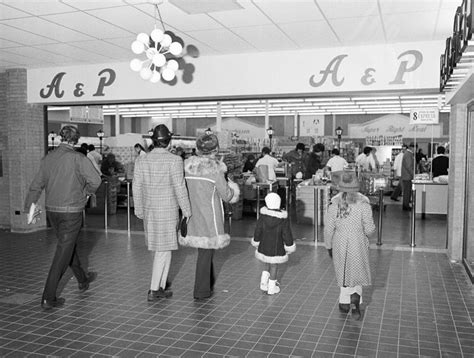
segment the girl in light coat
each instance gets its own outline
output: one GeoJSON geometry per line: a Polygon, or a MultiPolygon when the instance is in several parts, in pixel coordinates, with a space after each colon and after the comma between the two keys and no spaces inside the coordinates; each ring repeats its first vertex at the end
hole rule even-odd
{"type": "Polygon", "coordinates": [[[185,160],[184,166],[186,179],[193,215],[188,222],[186,237],[179,236],[180,245],[198,248],[198,254],[194,290],[194,299],[203,299],[211,297],[215,280],[213,265],[213,257],[215,249],[222,249],[230,244],[230,235],[224,232],[224,216],[223,201],[233,203],[238,201],[239,193],[239,185],[225,179],[226,165],[215,158],[218,151],[218,139],[214,134],[200,136],[196,142],[198,156],[192,156],[185,160]]]}
{"type": "Polygon", "coordinates": [[[339,305],[340,311],[347,313],[352,309],[353,318],[360,319],[361,315],[359,306],[361,301],[362,291],[362,286],[367,286],[371,284],[371,278],[369,262],[369,242],[368,237],[375,232],[375,227],[370,204],[368,198],[358,192],[360,187],[355,172],[344,171],[341,175],[337,186],[340,193],[334,197],[328,209],[327,220],[325,227],[325,243],[330,256],[333,260],[337,282],[340,288],[339,305]]]}

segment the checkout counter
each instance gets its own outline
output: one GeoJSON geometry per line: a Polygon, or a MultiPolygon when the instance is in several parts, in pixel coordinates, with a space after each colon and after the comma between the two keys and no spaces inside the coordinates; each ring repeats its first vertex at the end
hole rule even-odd
{"type": "Polygon", "coordinates": [[[421,214],[423,219],[426,214],[436,214],[447,215],[448,191],[448,183],[443,183],[435,182],[431,180],[413,180],[413,184],[416,191],[416,214],[421,214]]]}

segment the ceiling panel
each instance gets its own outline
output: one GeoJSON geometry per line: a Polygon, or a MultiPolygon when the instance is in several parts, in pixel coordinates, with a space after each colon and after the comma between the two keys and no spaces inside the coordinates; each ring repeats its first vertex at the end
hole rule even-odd
{"type": "Polygon", "coordinates": [[[300,48],[321,48],[339,46],[341,45],[339,41],[326,22],[327,21],[316,21],[312,22],[306,22],[286,24],[279,25],[286,34],[295,41],[300,48]]]}
{"type": "Polygon", "coordinates": [[[216,30],[196,31],[190,32],[190,35],[198,38],[211,47],[220,49],[220,52],[226,54],[242,52],[251,52],[256,51],[256,48],[251,45],[251,44],[240,38],[238,36],[226,29],[219,29],[221,30],[216,30]]]}
{"type": "Polygon", "coordinates": [[[264,26],[258,26],[237,28],[233,28],[232,31],[244,38],[256,48],[266,51],[287,50],[294,50],[299,48],[289,37],[274,25],[266,25],[264,26]]]}
{"type": "Polygon", "coordinates": [[[90,63],[109,61],[110,58],[102,55],[89,52],[87,52],[87,57],[84,57],[84,50],[65,43],[59,43],[57,44],[42,45],[41,48],[52,53],[59,54],[67,54],[67,56],[73,59],[77,59],[79,61],[86,61],[90,63]]]}
{"type": "Polygon", "coordinates": [[[65,27],[37,17],[29,17],[31,18],[22,19],[6,20],[1,23],[3,23],[19,29],[23,28],[33,30],[34,28],[34,32],[48,34],[49,38],[62,42],[83,41],[92,39],[91,37],[82,33],[66,28],[65,27]]]}
{"type": "MultiPolygon", "coordinates": [[[[63,3],[75,8],[82,10],[101,9],[108,8],[112,8],[118,6],[122,6],[126,4],[120,0],[106,0],[102,1],[86,0],[59,0],[63,3]]],[[[141,2],[147,2],[142,0],[141,2]]]]}
{"type": "MultiPolygon", "coordinates": [[[[427,12],[435,10],[435,11],[439,8],[441,4],[441,0],[396,0],[398,1],[390,0],[377,0],[380,5],[380,7],[382,14],[405,14],[413,12],[427,12]]],[[[404,22],[405,24],[409,24],[408,22],[404,22]]],[[[457,4],[461,3],[461,0],[457,4]]]]}
{"type": "Polygon", "coordinates": [[[39,1],[12,0],[8,0],[4,2],[12,7],[30,14],[35,15],[57,14],[61,13],[72,12],[77,11],[69,6],[58,1],[47,1],[43,0],[39,1]]]}
{"type": "Polygon", "coordinates": [[[6,48],[22,46],[24,45],[18,42],[11,41],[4,39],[0,38],[0,48],[6,48]]]}
{"type": "MultiPolygon", "coordinates": [[[[134,7],[127,6],[125,7],[117,7],[108,9],[92,10],[86,12],[98,18],[104,19],[110,23],[119,25],[120,27],[137,34],[143,32],[151,33],[155,26],[155,22],[154,18],[134,7]]],[[[160,23],[157,27],[161,28],[160,23]]]]}
{"type": "Polygon", "coordinates": [[[20,65],[23,66],[31,67],[35,67],[39,65],[50,66],[54,64],[47,59],[42,61],[39,61],[39,59],[30,57],[15,53],[11,53],[10,51],[15,49],[10,49],[2,51],[2,60],[15,63],[20,65]]]}
{"type": "MultiPolygon", "coordinates": [[[[185,45],[192,44],[199,48],[201,56],[234,53],[248,53],[281,50],[319,48],[378,43],[392,43],[406,41],[444,40],[452,34],[452,26],[455,10],[462,0],[224,0],[186,0],[185,6],[197,6],[192,12],[199,13],[190,15],[167,0],[158,6],[166,28],[173,31],[184,40],[185,45]],[[204,13],[203,1],[214,7],[212,12],[204,13]],[[228,10],[227,4],[236,9],[235,2],[239,5],[236,10],[228,10]],[[388,36],[382,38],[384,28],[388,36]]],[[[0,57],[3,61],[0,70],[10,67],[25,66],[25,60],[8,65],[18,54],[4,53],[4,48],[33,47],[43,48],[81,63],[93,63],[107,59],[117,61],[128,61],[134,56],[129,46],[139,32],[151,32],[156,23],[161,26],[152,0],[0,0],[0,57]],[[62,51],[68,49],[58,43],[67,43],[71,57],[62,51]]],[[[35,62],[35,67],[51,66],[51,59],[45,58],[45,63],[40,59],[35,62]]]]}
{"type": "Polygon", "coordinates": [[[379,17],[375,17],[364,17],[338,18],[329,20],[332,27],[336,33],[338,38],[341,39],[341,44],[347,46],[382,43],[385,41],[383,29],[379,17]]]}
{"type": "Polygon", "coordinates": [[[0,3],[0,20],[9,19],[19,18],[31,16],[31,15],[19,10],[5,4],[7,2],[2,2],[4,3],[0,3]]]}
{"type": "Polygon", "coordinates": [[[383,15],[384,26],[385,26],[386,37],[389,42],[396,42],[411,41],[415,38],[419,41],[433,40],[433,32],[435,28],[436,18],[436,11],[432,11],[430,12],[414,12],[399,14],[387,14],[383,15]],[[400,26],[401,23],[410,24],[416,23],[418,26],[400,26]]]}
{"type": "Polygon", "coordinates": [[[258,8],[248,1],[241,1],[240,3],[243,8],[237,11],[227,12],[218,12],[210,14],[210,16],[220,22],[223,26],[235,28],[236,27],[238,28],[246,26],[256,26],[270,24],[272,23],[258,8]]]}
{"type": "MultiPolygon", "coordinates": [[[[104,56],[110,59],[116,60],[119,58],[124,60],[133,58],[133,53],[131,50],[118,47],[118,46],[99,40],[95,40],[93,41],[75,42],[72,46],[104,56]]],[[[87,54],[84,55],[87,56],[87,54]]]]}
{"type": "Polygon", "coordinates": [[[319,5],[321,10],[327,19],[333,19],[351,17],[357,17],[376,16],[378,12],[377,2],[372,0],[353,0],[349,1],[345,0],[316,0],[317,4],[319,5]]]}
{"type": "MultiPolygon", "coordinates": [[[[50,43],[56,42],[55,41],[45,37],[38,35],[34,33],[25,31],[12,27],[0,23],[0,36],[5,39],[11,39],[17,42],[21,43],[25,45],[36,45],[50,43]]],[[[35,29],[31,29],[31,31],[35,31],[35,29]]]]}
{"type": "MultiPolygon", "coordinates": [[[[223,27],[209,16],[205,14],[199,14],[189,15],[178,8],[169,3],[165,3],[159,7],[163,22],[183,32],[188,31],[201,30],[220,29],[223,27]]],[[[154,6],[150,3],[136,5],[136,7],[155,18],[154,6]]],[[[158,24],[160,23],[158,14],[156,17],[158,24]]]]}
{"type": "Polygon", "coordinates": [[[254,0],[254,4],[263,11],[275,22],[282,24],[294,22],[304,22],[321,20],[324,18],[313,0],[302,0],[292,1],[290,7],[288,2],[282,1],[254,0]]]}
{"type": "Polygon", "coordinates": [[[130,35],[130,32],[124,30],[118,27],[101,20],[85,13],[79,12],[72,13],[57,15],[49,15],[43,17],[46,19],[82,33],[87,34],[95,38],[102,38],[124,36],[130,35]]]}
{"type": "Polygon", "coordinates": [[[17,47],[19,48],[14,48],[7,50],[11,53],[14,53],[19,55],[33,59],[36,61],[47,61],[53,63],[59,64],[63,61],[70,61],[74,59],[69,56],[66,56],[61,54],[53,53],[47,51],[37,47],[17,47]]]}

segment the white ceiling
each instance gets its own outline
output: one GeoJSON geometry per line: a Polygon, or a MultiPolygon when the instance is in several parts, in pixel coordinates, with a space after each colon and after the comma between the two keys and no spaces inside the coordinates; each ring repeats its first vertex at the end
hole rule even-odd
{"type": "MultiPolygon", "coordinates": [[[[181,36],[186,44],[192,44],[199,48],[201,56],[221,54],[248,53],[371,44],[387,44],[401,42],[444,40],[452,34],[453,21],[456,7],[461,4],[462,0],[168,0],[164,0],[159,7],[166,28],[181,36]]],[[[130,45],[139,32],[151,32],[156,23],[160,27],[159,17],[155,16],[154,3],[136,0],[85,0],[0,0],[0,70],[19,67],[36,68],[55,66],[130,61],[133,57],[130,45]]]]}
{"type": "MultiPolygon", "coordinates": [[[[202,56],[238,53],[255,53],[262,52],[422,41],[444,40],[451,35],[455,11],[461,0],[160,0],[159,8],[166,30],[171,30],[181,37],[187,45],[195,45],[202,56]]],[[[150,33],[155,26],[161,27],[153,1],[127,0],[58,0],[0,0],[0,71],[10,68],[33,68],[129,61],[135,56],[129,47],[139,32],[150,33]]],[[[392,111],[402,113],[408,111],[403,96],[394,98],[372,97],[367,104],[361,104],[357,97],[346,98],[347,106],[345,113],[368,113],[392,111]]],[[[327,102],[318,104],[302,100],[303,104],[296,106],[289,100],[283,105],[270,102],[269,109],[278,109],[282,115],[286,110],[303,114],[307,111],[322,113],[341,113],[336,111],[343,103],[334,106],[333,99],[327,97],[327,102]]],[[[411,107],[437,104],[442,110],[449,111],[448,107],[444,107],[444,95],[436,99],[431,94],[415,98],[418,102],[410,103],[411,107]]],[[[155,108],[147,108],[147,115],[168,116],[167,112],[159,106],[155,108]]],[[[120,107],[122,112],[144,112],[142,108],[136,107],[136,111],[124,105],[120,107]]],[[[263,100],[255,109],[257,116],[265,112],[265,104],[263,100]]],[[[205,108],[201,112],[196,109],[189,117],[202,116],[205,108]]],[[[115,112],[115,108],[104,108],[105,112],[115,112]]],[[[223,114],[232,113],[224,106],[223,114]]],[[[249,108],[242,112],[254,115],[249,108]]],[[[180,109],[174,109],[175,116],[179,114],[180,109]]],[[[212,111],[215,116],[216,108],[214,103],[212,111]]],[[[232,107],[238,103],[226,103],[232,107]]],[[[198,108],[209,104],[201,103],[198,108]]]]}

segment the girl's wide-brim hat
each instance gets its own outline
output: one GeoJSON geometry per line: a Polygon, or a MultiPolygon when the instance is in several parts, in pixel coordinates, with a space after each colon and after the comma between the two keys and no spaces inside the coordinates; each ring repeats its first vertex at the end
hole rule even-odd
{"type": "Polygon", "coordinates": [[[341,172],[337,172],[333,173],[332,178],[336,177],[337,179],[336,185],[338,190],[342,192],[359,192],[360,190],[360,184],[355,172],[356,171],[339,171],[341,172]]]}
{"type": "Polygon", "coordinates": [[[203,154],[207,154],[211,153],[216,152],[219,150],[219,144],[217,136],[213,134],[209,134],[209,135],[206,134],[201,136],[196,140],[196,146],[197,150],[203,154]]]}

